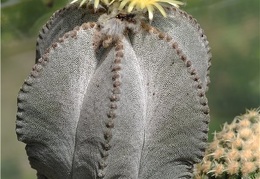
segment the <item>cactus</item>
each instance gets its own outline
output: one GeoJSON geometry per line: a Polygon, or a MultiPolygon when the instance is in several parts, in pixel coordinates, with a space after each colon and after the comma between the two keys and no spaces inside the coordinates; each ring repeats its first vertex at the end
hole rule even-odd
{"type": "Polygon", "coordinates": [[[165,19],[161,14],[147,15],[154,12],[153,8],[141,9],[127,12],[123,6],[120,11],[118,3],[100,4],[81,5],[77,1],[56,12],[41,30],[37,40],[36,53],[36,62],[31,73],[25,81],[18,95],[18,108],[16,126],[16,132],[19,140],[26,143],[26,150],[32,168],[37,170],[38,179],[80,179],[103,178],[156,179],[189,178],[193,177],[193,167],[203,156],[207,141],[209,114],[208,102],[205,94],[208,88],[211,54],[206,37],[195,19],[191,16],[175,7],[165,7],[164,11],[168,13],[165,19]]]}
{"type": "Polygon", "coordinates": [[[201,163],[196,165],[196,177],[194,177],[198,179],[215,178],[234,178],[255,179],[260,177],[260,138],[259,140],[260,132],[260,113],[259,109],[257,110],[248,110],[246,114],[236,117],[231,124],[225,123],[221,132],[215,133],[213,142],[211,142],[206,151],[205,157],[201,163]]]}

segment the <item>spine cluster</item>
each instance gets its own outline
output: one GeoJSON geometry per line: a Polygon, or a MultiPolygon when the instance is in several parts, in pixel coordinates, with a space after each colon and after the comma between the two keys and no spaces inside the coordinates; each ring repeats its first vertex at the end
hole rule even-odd
{"type": "Polygon", "coordinates": [[[247,111],[247,113],[241,116],[236,117],[231,124],[225,123],[222,131],[217,133],[215,131],[214,139],[212,143],[211,142],[206,151],[205,156],[202,162],[196,166],[196,174],[195,179],[218,178],[252,178],[252,179],[260,177],[260,138],[259,140],[260,132],[260,110],[250,110],[252,111],[247,111]]]}

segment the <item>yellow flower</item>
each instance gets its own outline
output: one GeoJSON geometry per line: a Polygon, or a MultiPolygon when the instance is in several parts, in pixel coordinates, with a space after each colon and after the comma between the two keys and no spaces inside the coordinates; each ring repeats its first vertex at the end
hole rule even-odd
{"type": "Polygon", "coordinates": [[[166,13],[163,8],[162,5],[165,4],[169,4],[176,7],[179,7],[179,5],[183,5],[185,3],[175,0],[124,0],[120,3],[119,10],[122,10],[128,3],[128,7],[127,10],[129,13],[135,8],[138,10],[148,9],[149,19],[152,20],[153,16],[154,7],[156,7],[161,13],[164,17],[166,17],[166,13]]]}
{"type": "MultiPolygon", "coordinates": [[[[99,4],[100,4],[100,0],[94,0],[94,7],[96,10],[99,4]]],[[[81,6],[85,3],[89,3],[93,0],[81,0],[80,6],[81,6]]],[[[105,4],[109,4],[107,0],[102,1],[104,0],[101,1],[105,3],[105,4]]],[[[71,3],[71,4],[76,2],[80,0],[73,0],[71,3]]]]}
{"type": "Polygon", "coordinates": [[[153,13],[156,7],[159,10],[163,16],[166,17],[166,13],[163,7],[163,6],[167,5],[171,5],[175,7],[179,8],[180,5],[184,5],[184,3],[177,0],[74,0],[70,3],[74,3],[78,1],[81,1],[80,5],[81,7],[84,3],[88,3],[94,1],[94,8],[96,9],[98,6],[100,2],[106,5],[106,6],[110,6],[115,3],[119,3],[120,4],[118,8],[118,10],[123,10],[124,8],[128,10],[126,11],[129,13],[133,11],[134,8],[137,11],[148,11],[149,19],[152,20],[153,18],[153,13]]]}

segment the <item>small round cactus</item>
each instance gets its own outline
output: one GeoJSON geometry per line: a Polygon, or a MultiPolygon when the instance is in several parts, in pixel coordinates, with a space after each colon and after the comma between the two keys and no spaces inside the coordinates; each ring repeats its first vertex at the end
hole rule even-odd
{"type": "Polygon", "coordinates": [[[244,115],[236,117],[231,124],[225,123],[222,131],[217,133],[215,131],[213,142],[209,144],[202,162],[196,166],[195,177],[196,179],[217,178],[248,178],[252,179],[260,177],[260,114],[260,110],[258,109],[256,110],[248,110],[244,115]]]}

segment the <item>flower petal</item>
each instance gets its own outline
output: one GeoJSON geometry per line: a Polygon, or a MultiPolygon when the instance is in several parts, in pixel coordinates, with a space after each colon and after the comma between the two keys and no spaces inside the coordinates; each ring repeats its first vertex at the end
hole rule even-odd
{"type": "Polygon", "coordinates": [[[147,6],[147,7],[149,19],[151,21],[153,18],[153,12],[154,8],[150,5],[147,6]]]}
{"type": "Polygon", "coordinates": [[[165,17],[167,17],[166,13],[162,6],[160,4],[156,3],[153,5],[158,8],[157,9],[161,12],[161,14],[165,17]]]}
{"type": "Polygon", "coordinates": [[[122,10],[125,6],[130,0],[124,0],[120,3],[119,10],[122,10]]]}
{"type": "Polygon", "coordinates": [[[94,3],[94,7],[96,10],[99,4],[99,0],[95,0],[94,3]]]}
{"type": "Polygon", "coordinates": [[[128,12],[131,12],[136,4],[137,2],[138,1],[133,1],[129,4],[128,8],[128,12]]]}

